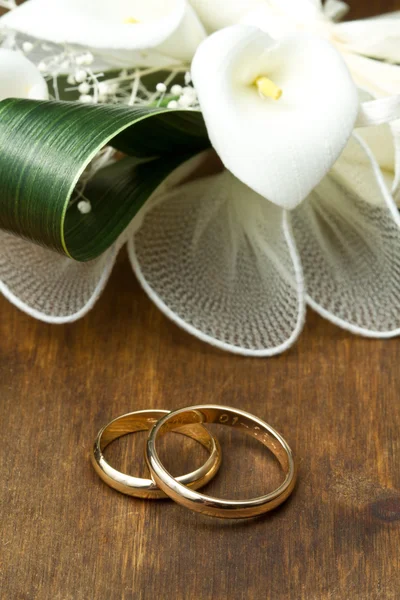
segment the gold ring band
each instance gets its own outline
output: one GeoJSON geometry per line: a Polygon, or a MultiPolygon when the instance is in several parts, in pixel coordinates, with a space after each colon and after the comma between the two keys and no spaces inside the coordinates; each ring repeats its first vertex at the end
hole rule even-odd
{"type": "Polygon", "coordinates": [[[265,422],[247,412],[232,408],[214,405],[189,407],[171,412],[155,424],[149,435],[146,451],[147,462],[153,478],[159,487],[171,498],[178,503],[191,510],[215,517],[226,518],[245,518],[254,517],[269,511],[277,507],[289,497],[294,488],[296,480],[296,469],[291,449],[281,435],[265,422]],[[286,476],[284,482],[274,491],[263,496],[244,501],[219,499],[199,493],[188,488],[172,476],[161,463],[156,448],[157,437],[178,427],[203,423],[217,423],[238,429],[260,441],[272,452],[280,464],[286,476]]]}
{"type": "MultiPolygon", "coordinates": [[[[100,430],[96,438],[91,455],[91,460],[95,470],[102,480],[114,489],[122,493],[140,498],[153,499],[165,498],[166,494],[158,488],[153,480],[130,476],[115,469],[107,462],[103,454],[104,449],[114,440],[128,434],[151,429],[159,419],[169,414],[167,410],[144,410],[126,414],[115,419],[100,430]]],[[[221,451],[219,443],[206,428],[198,424],[189,424],[179,428],[178,432],[194,439],[199,442],[210,452],[210,456],[203,466],[191,473],[177,478],[177,480],[194,489],[198,489],[210,481],[217,473],[221,463],[221,451]]]]}

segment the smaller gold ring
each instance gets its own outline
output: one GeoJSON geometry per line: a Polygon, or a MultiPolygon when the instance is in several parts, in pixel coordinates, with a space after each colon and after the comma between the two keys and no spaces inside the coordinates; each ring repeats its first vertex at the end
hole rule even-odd
{"type": "Polygon", "coordinates": [[[296,480],[296,469],[291,449],[281,435],[265,422],[249,413],[234,408],[214,405],[204,405],[185,408],[171,412],[155,424],[149,435],[146,452],[146,457],[150,471],[155,482],[173,500],[191,510],[215,517],[236,519],[253,517],[267,512],[277,507],[289,497],[294,488],[296,480]],[[286,476],[282,484],[274,491],[263,496],[244,501],[219,499],[199,493],[188,488],[172,476],[161,463],[156,448],[157,437],[177,427],[195,423],[217,423],[238,429],[255,438],[265,445],[277,459],[286,476]]]}
{"type": "MultiPolygon", "coordinates": [[[[122,473],[111,466],[106,460],[103,454],[104,449],[113,441],[128,434],[151,429],[159,419],[169,414],[167,410],[144,410],[126,414],[115,419],[100,430],[96,438],[91,455],[91,461],[96,472],[105,483],[117,491],[131,496],[149,499],[162,499],[167,497],[151,479],[139,478],[122,473]]],[[[176,431],[199,442],[210,452],[210,456],[203,466],[191,473],[178,477],[177,480],[194,489],[198,489],[210,481],[218,472],[221,462],[221,450],[218,440],[212,436],[208,430],[199,424],[191,424],[182,426],[178,425],[176,429],[180,431],[176,431]]]]}

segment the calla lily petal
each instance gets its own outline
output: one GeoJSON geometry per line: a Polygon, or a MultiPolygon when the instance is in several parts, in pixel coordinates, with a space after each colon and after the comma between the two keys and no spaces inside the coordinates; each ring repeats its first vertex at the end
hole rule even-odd
{"type": "Polygon", "coordinates": [[[198,46],[206,37],[206,33],[196,14],[191,6],[187,6],[182,20],[176,31],[164,42],[157,48],[158,52],[179,61],[183,61],[190,62],[192,59],[198,46]]]}
{"type": "Polygon", "coordinates": [[[281,15],[293,21],[297,21],[298,22],[315,19],[320,19],[322,14],[322,5],[321,0],[263,0],[262,5],[269,14],[270,16],[277,15],[281,15]]]}
{"type": "Polygon", "coordinates": [[[5,232],[0,232],[0,292],[20,310],[37,319],[48,323],[57,324],[72,322],[82,317],[94,307],[108,280],[115,262],[118,251],[118,243],[97,260],[86,263],[79,263],[5,232]]]}
{"type": "MultiPolygon", "coordinates": [[[[341,53],[357,85],[377,98],[400,94],[400,66],[375,60],[371,56],[387,58],[392,61],[398,61],[400,49],[400,11],[371,19],[341,24],[334,22],[341,18],[347,9],[347,4],[339,0],[327,0],[323,6],[318,0],[313,3],[302,0],[298,4],[298,9],[287,10],[287,4],[290,0],[266,0],[263,5],[246,15],[244,23],[256,25],[277,39],[293,31],[308,31],[330,41],[341,53]],[[309,7],[314,4],[314,11],[309,7]]],[[[392,126],[396,140],[398,135],[397,129],[392,126]]],[[[397,178],[397,188],[400,189],[400,174],[397,178]]],[[[297,4],[296,0],[292,0],[293,4],[297,4]]]]}
{"type": "MultiPolygon", "coordinates": [[[[373,191],[380,199],[379,205],[364,201],[360,187],[348,185],[350,179],[344,180],[339,177],[341,169],[333,170],[313,192],[307,200],[291,214],[292,222],[305,273],[309,304],[320,314],[334,323],[352,332],[372,337],[390,337],[400,334],[400,217],[373,155],[366,144],[358,135],[354,135],[347,150],[348,156],[364,154],[370,165],[366,186],[373,186],[373,191]]],[[[360,172],[354,164],[352,171],[352,181],[366,177],[366,170],[360,172]]]]}
{"type": "MultiPolygon", "coordinates": [[[[132,51],[152,49],[156,48],[168,40],[175,34],[181,40],[180,53],[175,52],[177,58],[184,60],[191,59],[197,46],[205,36],[205,32],[198,18],[184,0],[148,0],[145,4],[139,0],[84,0],[29,0],[15,10],[8,13],[0,19],[0,24],[16,31],[41,39],[60,44],[68,43],[88,47],[95,51],[132,51]],[[183,36],[183,25],[189,28],[183,36]]],[[[174,48],[178,47],[176,42],[174,48]]]]}
{"type": "Polygon", "coordinates": [[[320,0],[265,0],[256,7],[249,9],[241,20],[241,24],[255,26],[261,29],[275,39],[279,39],[294,32],[301,32],[308,31],[312,33],[316,33],[329,38],[332,25],[325,17],[322,8],[320,0]]]}
{"type": "Polygon", "coordinates": [[[265,0],[189,0],[193,7],[208,31],[213,32],[228,26],[237,24],[244,15],[250,11],[264,4],[265,0]]]}
{"type": "Polygon", "coordinates": [[[400,21],[397,17],[383,19],[379,17],[341,23],[336,25],[335,30],[336,35],[340,42],[345,44],[349,50],[374,58],[382,59],[400,63],[400,21]]]}
{"type": "Polygon", "coordinates": [[[200,46],[192,65],[192,75],[212,144],[228,170],[253,190],[276,204],[289,209],[299,204],[323,178],[337,159],[350,137],[359,109],[357,90],[341,57],[331,45],[323,40],[308,35],[296,34],[277,42],[257,28],[239,25],[214,34],[200,46]],[[270,80],[284,93],[279,100],[263,97],[256,85],[260,78],[270,80]]]}
{"type": "Polygon", "coordinates": [[[304,294],[301,269],[285,210],[270,203],[242,184],[228,172],[223,173],[188,183],[154,199],[152,203],[146,204],[140,225],[128,245],[132,266],[144,290],[167,317],[194,336],[219,348],[239,354],[251,356],[269,356],[282,352],[293,344],[301,331],[304,320],[304,294]]]}
{"type": "Polygon", "coordinates": [[[31,62],[21,53],[0,48],[0,101],[12,97],[35,99],[48,99],[48,88],[44,79],[35,65],[31,62]]]}
{"type": "Polygon", "coordinates": [[[354,80],[359,87],[367,91],[375,97],[379,98],[389,95],[395,95],[399,94],[400,88],[400,68],[399,66],[364,57],[356,54],[344,53],[343,57],[352,73],[354,80]]]}

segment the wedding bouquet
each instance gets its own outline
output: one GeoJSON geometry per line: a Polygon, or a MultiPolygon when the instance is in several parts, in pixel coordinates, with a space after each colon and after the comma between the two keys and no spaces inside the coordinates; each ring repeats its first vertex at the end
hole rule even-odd
{"type": "Polygon", "coordinates": [[[400,95],[400,12],[360,21],[340,22],[349,7],[339,0],[185,0],[28,0],[18,8],[12,0],[0,0],[6,11],[0,20],[0,290],[11,302],[35,318],[52,323],[67,323],[82,317],[92,308],[108,280],[120,248],[126,244],[133,269],[146,293],[167,316],[191,334],[224,350],[251,356],[272,356],[290,347],[302,331],[307,305],[346,330],[371,337],[390,337],[400,334],[400,95]]]}

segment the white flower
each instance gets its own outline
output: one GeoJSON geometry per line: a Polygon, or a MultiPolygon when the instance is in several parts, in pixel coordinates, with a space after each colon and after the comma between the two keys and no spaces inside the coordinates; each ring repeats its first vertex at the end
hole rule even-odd
{"type": "Polygon", "coordinates": [[[400,20],[397,13],[380,17],[341,23],[336,23],[335,19],[341,17],[346,10],[346,3],[330,0],[323,5],[319,0],[263,0],[255,10],[251,9],[243,19],[243,23],[258,26],[276,39],[295,31],[309,31],[330,41],[342,54],[348,65],[357,84],[362,88],[377,96],[400,93],[400,67],[383,63],[372,59],[384,59],[392,63],[400,62],[400,20]]]}
{"type": "Polygon", "coordinates": [[[170,64],[175,61],[190,61],[198,45],[205,36],[204,29],[191,6],[184,0],[109,0],[29,0],[0,19],[0,24],[24,34],[58,44],[66,44],[84,46],[114,65],[129,64],[170,64]]]}
{"type": "Polygon", "coordinates": [[[48,90],[46,82],[39,71],[23,54],[9,50],[0,48],[0,101],[12,97],[35,99],[48,99],[48,90]]]}
{"type": "MultiPolygon", "coordinates": [[[[250,11],[244,19],[243,23],[256,25],[277,39],[296,31],[308,31],[330,41],[342,55],[348,66],[354,80],[359,87],[377,98],[400,94],[400,66],[393,63],[400,62],[400,12],[362,20],[337,23],[336,20],[342,17],[348,7],[345,3],[337,0],[327,0],[324,5],[320,0],[263,0],[259,7],[250,11]],[[376,59],[386,59],[387,63],[376,59]]],[[[396,153],[395,161],[400,163],[400,120],[390,125],[395,137],[396,153]]],[[[395,183],[394,197],[400,202],[400,173],[395,183]]]]}
{"type": "Polygon", "coordinates": [[[206,28],[209,32],[213,32],[228,26],[235,25],[250,11],[263,4],[264,0],[190,0],[191,4],[196,11],[206,28]]]}
{"type": "Polygon", "coordinates": [[[256,27],[237,25],[215,33],[202,43],[193,61],[192,74],[211,142],[227,169],[258,194],[279,205],[292,208],[301,202],[322,179],[340,155],[352,132],[359,109],[358,93],[347,68],[339,54],[328,42],[309,35],[296,34],[276,42],[256,27]]]}

